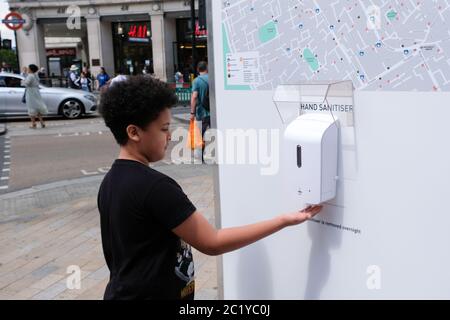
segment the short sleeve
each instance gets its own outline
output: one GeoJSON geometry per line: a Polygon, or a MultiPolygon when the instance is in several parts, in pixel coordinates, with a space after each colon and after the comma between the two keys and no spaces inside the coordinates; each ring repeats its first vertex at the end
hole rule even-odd
{"type": "Polygon", "coordinates": [[[199,92],[199,86],[198,84],[199,80],[197,79],[195,79],[192,86],[192,93],[197,92],[199,92]]]}
{"type": "Polygon", "coordinates": [[[179,185],[173,180],[169,178],[165,178],[158,181],[153,187],[145,199],[146,207],[154,218],[169,230],[173,230],[179,226],[191,216],[196,211],[196,207],[192,203],[179,185]]]}

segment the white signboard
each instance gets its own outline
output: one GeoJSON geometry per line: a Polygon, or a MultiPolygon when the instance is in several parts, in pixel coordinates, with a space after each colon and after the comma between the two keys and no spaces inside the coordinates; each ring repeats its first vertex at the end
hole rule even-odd
{"type": "MultiPolygon", "coordinates": [[[[350,125],[340,127],[338,196],[335,201],[326,204],[322,214],[306,224],[285,230],[254,245],[223,257],[223,294],[226,299],[342,299],[450,298],[450,210],[447,203],[450,196],[450,93],[450,42],[449,38],[450,2],[442,0],[419,1],[367,1],[289,0],[229,0],[209,2],[212,18],[209,22],[210,38],[210,69],[212,81],[213,122],[224,139],[218,139],[218,155],[226,160],[218,165],[217,208],[221,227],[232,227],[272,218],[279,214],[301,209],[304,203],[287,191],[282,155],[282,139],[285,126],[281,121],[274,101],[275,91],[281,85],[306,83],[321,80],[334,81],[351,80],[355,88],[354,104],[332,106],[332,112],[355,115],[350,125]]],[[[325,101],[310,101],[302,106],[304,112],[330,112],[325,101]]]]}

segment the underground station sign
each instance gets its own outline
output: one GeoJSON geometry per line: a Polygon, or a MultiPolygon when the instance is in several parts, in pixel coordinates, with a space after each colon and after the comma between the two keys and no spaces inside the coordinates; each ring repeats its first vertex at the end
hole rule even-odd
{"type": "Polygon", "coordinates": [[[6,15],[6,16],[2,21],[6,26],[8,28],[12,30],[17,30],[21,28],[26,21],[25,21],[19,13],[15,12],[10,12],[10,13],[6,15]]]}

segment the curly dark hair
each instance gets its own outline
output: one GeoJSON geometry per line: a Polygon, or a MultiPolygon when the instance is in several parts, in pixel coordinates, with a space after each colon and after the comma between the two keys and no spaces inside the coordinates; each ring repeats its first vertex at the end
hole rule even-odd
{"type": "Polygon", "coordinates": [[[129,138],[126,129],[129,125],[135,125],[143,129],[158,118],[161,112],[167,108],[171,108],[177,104],[178,100],[174,90],[170,88],[167,84],[151,77],[139,76],[130,76],[126,80],[114,83],[103,93],[100,100],[99,111],[105,121],[106,126],[110,129],[119,145],[123,146],[127,144],[129,138]]]}

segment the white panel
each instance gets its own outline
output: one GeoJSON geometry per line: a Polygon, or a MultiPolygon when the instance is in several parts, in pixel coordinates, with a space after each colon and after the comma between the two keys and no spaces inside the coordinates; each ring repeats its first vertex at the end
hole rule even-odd
{"type": "MultiPolygon", "coordinates": [[[[450,196],[450,155],[449,146],[450,93],[386,92],[358,92],[355,96],[355,112],[354,127],[343,128],[340,138],[339,174],[343,178],[339,183],[336,205],[327,205],[317,220],[279,233],[246,249],[226,255],[223,260],[225,299],[316,299],[353,298],[372,299],[415,298],[450,298],[450,251],[448,247],[450,240],[450,217],[447,203],[450,196]],[[372,281],[379,271],[381,290],[373,290],[372,281]]],[[[219,166],[221,223],[224,228],[260,221],[290,210],[299,209],[296,200],[283,196],[283,182],[281,173],[269,176],[261,174],[262,165],[224,165],[219,166]]],[[[224,90],[224,76],[223,51],[220,1],[212,1],[214,21],[215,79],[218,127],[221,131],[232,128],[253,129],[283,129],[273,102],[274,91],[242,91],[224,90]]]]}

